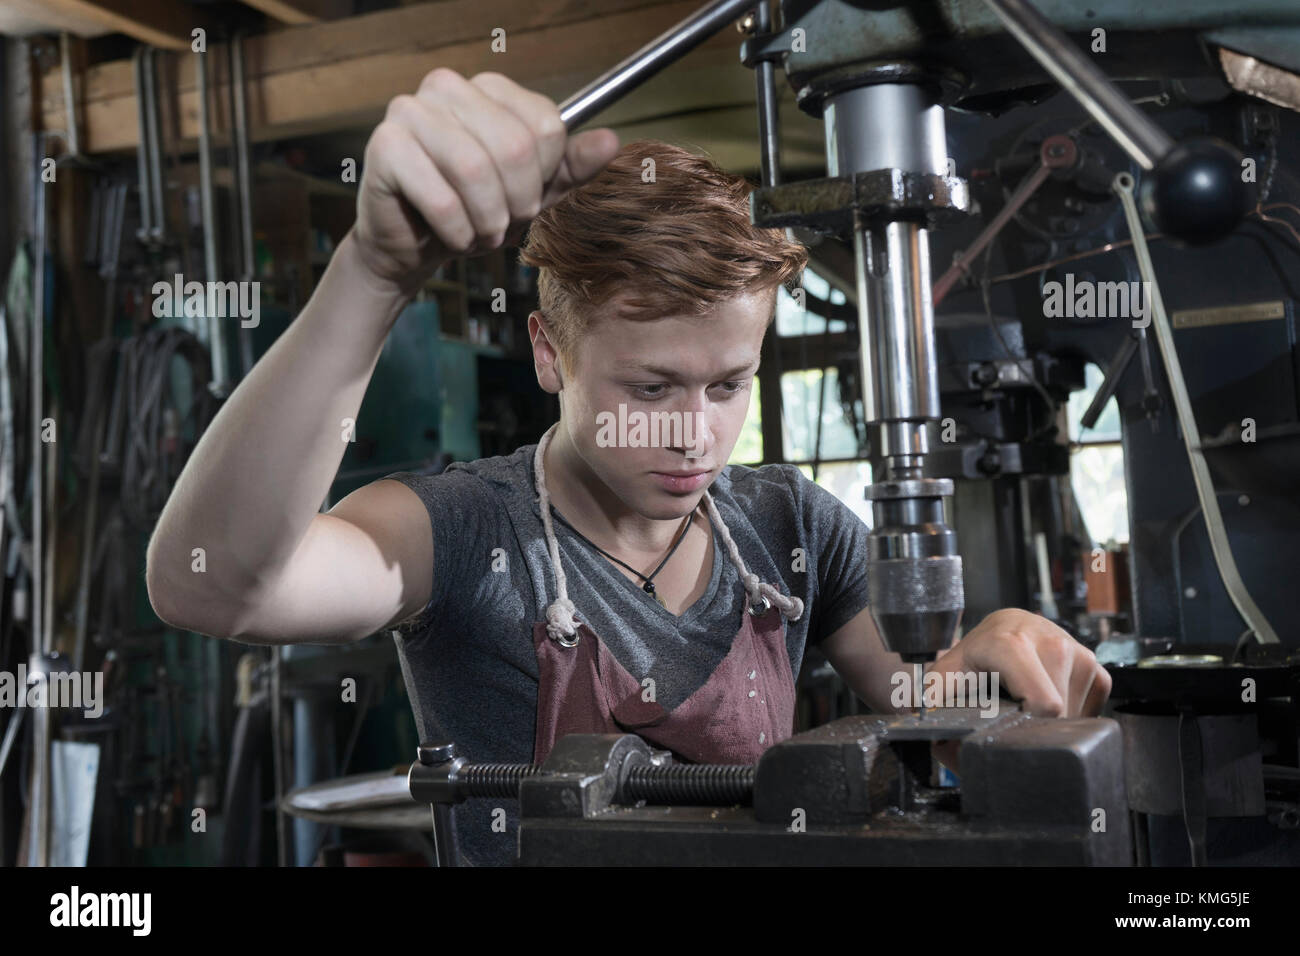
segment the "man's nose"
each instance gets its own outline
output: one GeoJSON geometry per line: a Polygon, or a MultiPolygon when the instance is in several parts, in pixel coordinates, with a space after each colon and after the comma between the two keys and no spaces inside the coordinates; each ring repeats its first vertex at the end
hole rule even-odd
{"type": "Polygon", "coordinates": [[[715,437],[709,422],[709,402],[705,390],[688,392],[679,410],[682,416],[682,440],[681,447],[675,449],[689,458],[703,458],[711,451],[715,443],[715,437]]]}

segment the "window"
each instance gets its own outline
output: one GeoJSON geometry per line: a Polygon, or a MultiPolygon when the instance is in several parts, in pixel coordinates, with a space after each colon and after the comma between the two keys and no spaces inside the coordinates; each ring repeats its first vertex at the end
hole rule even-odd
{"type": "Polygon", "coordinates": [[[1107,403],[1094,428],[1087,431],[1081,430],[1080,419],[1092,401],[1104,377],[1099,368],[1091,363],[1086,366],[1085,388],[1070,395],[1067,411],[1072,444],[1071,481],[1079,507],[1094,545],[1121,544],[1129,541],[1128,513],[1118,405],[1113,396],[1107,403]]]}
{"type": "Polygon", "coordinates": [[[814,369],[786,372],[781,377],[783,409],[782,429],[785,452],[790,461],[797,462],[827,459],[854,458],[858,453],[857,435],[845,418],[839,394],[837,368],[814,369]]]}
{"type": "MultiPolygon", "coordinates": [[[[778,292],[776,311],[776,332],[781,337],[820,334],[827,330],[828,321],[815,313],[799,308],[798,302],[782,287],[778,292]]],[[[805,268],[802,280],[802,286],[808,295],[839,305],[848,301],[840,289],[834,287],[823,277],[810,268],[805,268]]],[[[842,320],[829,320],[829,332],[845,332],[848,324],[842,320]]]]}
{"type": "Polygon", "coordinates": [[[813,480],[812,465],[800,464],[799,469],[809,478],[833,494],[870,527],[874,524],[870,503],[864,497],[864,489],[872,483],[872,469],[868,461],[826,463],[819,466],[817,476],[813,480]]]}

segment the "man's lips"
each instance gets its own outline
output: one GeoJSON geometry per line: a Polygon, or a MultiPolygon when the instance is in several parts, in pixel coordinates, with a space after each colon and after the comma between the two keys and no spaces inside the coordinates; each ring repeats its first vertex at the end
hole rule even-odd
{"type": "Polygon", "coordinates": [[[674,493],[687,493],[695,491],[707,484],[712,473],[711,469],[671,472],[651,472],[652,477],[667,491],[674,493]]]}

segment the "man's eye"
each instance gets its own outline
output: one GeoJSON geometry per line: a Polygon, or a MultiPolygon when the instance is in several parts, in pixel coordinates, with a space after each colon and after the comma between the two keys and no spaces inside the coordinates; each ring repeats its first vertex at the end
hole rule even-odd
{"type": "Polygon", "coordinates": [[[667,385],[660,383],[637,385],[632,386],[634,390],[642,397],[650,399],[661,397],[667,389],[667,385]]]}
{"type": "Polygon", "coordinates": [[[749,381],[743,380],[741,381],[734,381],[721,383],[721,387],[728,393],[734,393],[742,391],[747,387],[749,381]]]}

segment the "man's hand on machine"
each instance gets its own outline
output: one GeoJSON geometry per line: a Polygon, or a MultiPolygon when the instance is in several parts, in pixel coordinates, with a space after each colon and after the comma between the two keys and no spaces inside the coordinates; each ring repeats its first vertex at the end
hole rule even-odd
{"type": "Polygon", "coordinates": [[[1059,627],[1040,615],[1017,609],[1004,609],[991,614],[926,668],[926,672],[989,673],[997,675],[999,685],[1031,715],[1049,717],[1091,717],[1099,714],[1110,692],[1112,682],[1109,674],[1098,662],[1094,654],[1059,627]]]}
{"type": "Polygon", "coordinates": [[[618,136],[606,127],[569,136],[556,104],[544,95],[524,89],[501,73],[484,72],[467,79],[447,67],[430,71],[415,93],[394,98],[366,146],[356,222],[348,239],[375,288],[410,295],[443,263],[458,256],[471,256],[518,241],[530,220],[603,169],[619,150],[618,136]]]}
{"type": "MultiPolygon", "coordinates": [[[[1004,609],[991,614],[926,668],[926,673],[996,673],[999,688],[1020,704],[1025,712],[1042,717],[1093,717],[1099,714],[1111,690],[1112,678],[1096,659],[1095,655],[1062,629],[1042,616],[1018,609],[1004,609]]],[[[960,739],[935,743],[931,753],[943,764],[959,773],[960,739]]]]}

